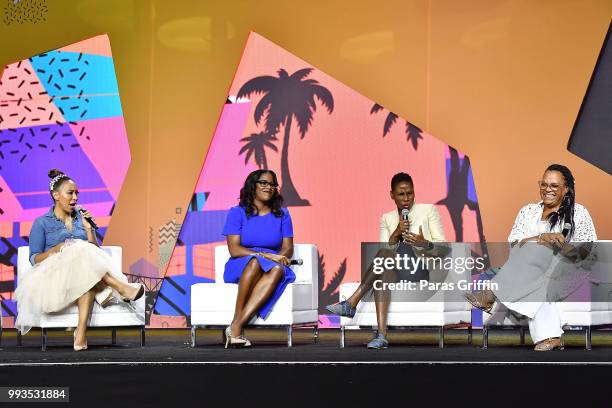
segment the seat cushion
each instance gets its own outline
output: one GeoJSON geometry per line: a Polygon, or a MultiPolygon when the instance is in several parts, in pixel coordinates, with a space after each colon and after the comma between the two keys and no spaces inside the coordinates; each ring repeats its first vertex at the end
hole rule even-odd
{"type": "MultiPolygon", "coordinates": [[[[288,312],[280,312],[273,309],[265,320],[255,315],[248,325],[265,326],[280,326],[302,324],[316,324],[318,321],[318,314],[317,310],[307,310],[288,312]]],[[[233,311],[192,311],[191,318],[191,326],[225,326],[230,324],[233,318],[234,312],[233,311]]]]}
{"type": "MultiPolygon", "coordinates": [[[[438,327],[451,324],[462,324],[471,322],[471,311],[446,311],[444,312],[399,313],[389,313],[387,317],[387,325],[390,327],[413,327],[420,326],[424,327],[431,326],[436,326],[438,327]]],[[[375,313],[363,313],[357,314],[352,318],[341,317],[341,326],[348,327],[370,326],[374,327],[377,326],[377,319],[375,313]]]]}
{"type": "MultiPolygon", "coordinates": [[[[409,293],[395,291],[391,293],[391,302],[389,308],[389,313],[435,312],[454,311],[462,311],[471,310],[469,303],[463,299],[457,299],[457,293],[447,296],[446,292],[440,291],[426,301],[417,301],[412,299],[420,300],[417,296],[422,295],[418,293],[413,297],[408,297],[409,293]]],[[[357,313],[375,313],[375,305],[372,295],[368,299],[364,298],[357,306],[357,313]]],[[[359,285],[359,283],[345,283],[340,286],[340,299],[346,299],[352,295],[359,285]]]]}
{"type": "MultiPolygon", "coordinates": [[[[88,323],[88,327],[104,327],[141,326],[145,325],[145,296],[132,303],[134,309],[121,301],[117,304],[112,304],[102,308],[99,304],[95,303],[88,323]]],[[[62,310],[54,313],[44,314],[40,316],[40,327],[48,328],[59,327],[75,327],[78,321],[78,309],[76,305],[72,305],[62,310]]]]}
{"type": "MultiPolygon", "coordinates": [[[[219,312],[224,311],[233,312],[235,308],[235,303],[237,295],[238,285],[225,283],[200,283],[191,286],[191,306],[192,316],[194,312],[219,312]]],[[[293,283],[288,285],[282,295],[273,307],[271,312],[285,312],[300,311],[316,309],[312,304],[312,284],[308,283],[293,283]]]]}

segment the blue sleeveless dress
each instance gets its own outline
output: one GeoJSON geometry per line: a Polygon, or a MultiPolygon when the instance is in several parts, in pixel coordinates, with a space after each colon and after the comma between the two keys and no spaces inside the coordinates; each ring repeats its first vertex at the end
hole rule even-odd
{"type": "MultiPolygon", "coordinates": [[[[223,231],[223,235],[240,235],[241,245],[253,251],[278,254],[282,246],[283,238],[293,237],[293,230],[291,217],[287,209],[282,207],[282,215],[278,217],[271,213],[261,216],[255,215],[247,216],[245,209],[240,206],[230,208],[223,231]]],[[[269,272],[273,267],[278,266],[282,267],[285,275],[271,296],[265,303],[258,312],[258,316],[265,319],[276,302],[280,297],[288,284],[295,281],[295,274],[290,268],[259,256],[250,255],[236,258],[232,257],[226,262],[224,273],[224,282],[229,283],[238,283],[245,267],[252,258],[256,258],[264,272],[269,272]]]]}

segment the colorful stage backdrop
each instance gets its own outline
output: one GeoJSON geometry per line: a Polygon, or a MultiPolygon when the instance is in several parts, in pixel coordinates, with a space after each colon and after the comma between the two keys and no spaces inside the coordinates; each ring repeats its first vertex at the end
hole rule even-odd
{"type": "Polygon", "coordinates": [[[52,168],[58,168],[76,180],[80,191],[79,202],[97,217],[99,240],[103,238],[130,163],[130,153],[109,40],[105,34],[16,62],[5,67],[0,78],[0,294],[4,316],[15,316],[16,308],[12,296],[16,279],[17,247],[28,244],[28,238],[33,219],[49,210],[52,202],[48,190],[49,180],[46,173],[52,168]]]}
{"type": "MultiPolygon", "coordinates": [[[[360,242],[377,240],[379,215],[394,208],[388,194],[391,175],[404,170],[414,178],[417,202],[438,204],[448,241],[483,242],[483,229],[469,159],[460,152],[259,35],[251,33],[201,170],[182,226],[173,220],[159,229],[159,266],[142,261],[131,265],[132,279],[143,281],[149,290],[148,312],[155,311],[151,325],[186,325],[190,312],[190,284],[213,281],[214,247],[225,243],[221,232],[228,210],[238,202],[239,191],[247,174],[257,168],[274,169],[280,177],[281,191],[293,217],[296,242],[316,244],[319,250],[320,308],[337,300],[339,283],[360,279],[360,242]]],[[[33,219],[50,208],[47,170],[58,167],[77,181],[81,194],[78,200],[98,218],[102,240],[131,160],[109,40],[105,34],[11,64],[4,69],[0,84],[0,210],[2,303],[4,315],[15,316],[16,308],[12,298],[16,277],[16,247],[26,244],[33,219]]],[[[322,324],[334,324],[323,314],[322,324]]],[[[139,248],[123,248],[126,254],[139,248]]]]}
{"type": "MultiPolygon", "coordinates": [[[[260,165],[274,168],[284,180],[288,172],[297,195],[311,206],[289,206],[298,224],[297,241],[317,240],[325,267],[321,303],[334,294],[338,281],[357,279],[354,252],[348,242],[335,243],[335,239],[349,236],[351,240],[375,239],[379,213],[393,207],[387,198],[388,179],[397,169],[414,172],[419,201],[439,202],[448,195],[455,201],[439,204],[450,239],[461,220],[464,241],[480,236],[467,160],[428,135],[407,137],[405,121],[390,114],[388,108],[469,155],[478,187],[478,208],[483,212],[485,236],[493,241],[504,241],[520,206],[539,199],[535,183],[548,163],[558,162],[570,166],[578,181],[578,197],[591,213],[600,239],[611,238],[612,220],[608,215],[609,200],[600,187],[610,184],[608,174],[567,150],[567,141],[592,75],[597,85],[593,69],[610,23],[612,1],[593,0],[587,8],[581,1],[555,2],[504,2],[502,7],[486,2],[470,8],[459,2],[391,1],[386,8],[372,2],[349,8],[334,2],[287,2],[272,0],[263,8],[258,2],[244,2],[237,8],[230,1],[211,7],[199,0],[183,0],[180,7],[164,0],[128,1],[89,0],[3,1],[1,64],[18,70],[16,60],[34,65],[39,58],[25,58],[107,32],[110,38],[132,158],[119,198],[110,179],[115,173],[101,167],[108,163],[116,166],[120,177],[128,157],[125,138],[113,141],[113,162],[99,161],[89,150],[83,153],[117,202],[104,242],[124,247],[123,270],[137,277],[149,287],[149,312],[166,273],[178,287],[164,287],[157,303],[159,314],[151,314],[151,326],[185,326],[188,322],[187,300],[180,294],[190,281],[212,277],[211,245],[223,239],[218,233],[225,208],[209,207],[218,197],[220,179],[202,178],[197,194],[193,194],[208,149],[212,149],[204,170],[227,176],[241,165],[244,173],[260,165]],[[271,141],[265,115],[256,127],[252,114],[266,93],[244,95],[238,104],[227,105],[224,119],[236,114],[240,104],[250,104],[239,135],[219,124],[219,135],[214,133],[225,101],[251,79],[260,76],[278,77],[281,67],[291,76],[305,67],[314,69],[300,80],[314,79],[331,93],[334,104],[331,114],[318,96],[313,96],[315,111],[302,139],[293,115],[287,146],[283,124],[271,141]],[[310,63],[304,63],[271,45],[254,58],[254,34],[235,82],[233,78],[251,29],[261,33],[310,63]],[[174,248],[183,223],[187,229],[193,217],[207,219],[203,231],[189,235],[199,241],[174,248]],[[322,73],[320,69],[373,99],[368,102],[322,73]],[[233,149],[217,164],[211,162],[219,149],[233,149]],[[233,146],[219,142],[219,137],[233,139],[233,146]],[[314,236],[313,225],[327,226],[314,236]],[[442,174],[450,175],[450,192],[442,174]],[[388,109],[373,109],[376,101],[388,109]],[[383,138],[387,117],[391,125],[383,138]],[[426,156],[426,171],[419,171],[426,156]]],[[[15,308],[9,300],[14,286],[14,247],[26,244],[29,225],[35,214],[7,217],[9,208],[43,212],[49,203],[44,194],[32,195],[42,202],[38,209],[18,192],[6,172],[6,155],[24,156],[3,141],[17,141],[7,128],[9,105],[18,106],[18,91],[35,84],[16,82],[8,72],[0,73],[1,156],[0,229],[0,292],[4,298],[4,327],[11,327],[15,308]]],[[[28,191],[45,193],[45,174],[33,170],[30,152],[23,163],[30,163],[27,172],[42,178],[28,191]]],[[[110,60],[108,42],[94,50],[91,40],[83,53],[110,60]]],[[[61,92],[52,83],[40,82],[41,92],[61,92]]],[[[48,82],[51,71],[37,72],[31,69],[35,78],[48,82]]],[[[223,193],[237,198],[240,181],[223,193]]],[[[84,113],[78,108],[67,112],[58,100],[50,105],[62,107],[66,115],[84,113]]],[[[29,142],[27,133],[23,140],[39,151],[44,148],[29,142]]],[[[70,95],[80,93],[57,82],[70,95]]],[[[605,134],[607,129],[595,126],[595,134],[605,134]]],[[[84,176],[91,190],[98,184],[84,176]]],[[[124,129],[103,135],[106,140],[124,129]]],[[[52,81],[62,76],[56,69],[52,81]]],[[[103,196],[100,202],[113,204],[103,196]]]]}
{"type": "MultiPolygon", "coordinates": [[[[189,286],[197,282],[211,282],[214,278],[213,247],[226,243],[221,233],[228,209],[238,203],[239,191],[247,175],[257,168],[274,169],[280,178],[281,190],[293,219],[296,243],[315,243],[319,251],[320,312],[324,313],[323,306],[338,300],[338,285],[360,279],[360,242],[377,240],[380,215],[395,208],[389,196],[391,176],[400,171],[409,172],[414,179],[417,202],[437,204],[448,241],[480,242],[483,238],[481,219],[469,159],[463,154],[424,131],[259,35],[251,32],[195,188],[188,211],[166,268],[165,279],[155,306],[155,314],[189,317],[189,286]]],[[[172,251],[173,243],[171,239],[160,246],[160,259],[164,251],[172,251]]],[[[323,315],[322,323],[330,323],[323,315]]]]}

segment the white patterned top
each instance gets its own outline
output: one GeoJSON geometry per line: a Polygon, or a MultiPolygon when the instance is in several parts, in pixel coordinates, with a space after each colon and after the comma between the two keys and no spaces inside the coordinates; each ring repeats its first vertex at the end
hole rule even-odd
{"type": "MultiPolygon", "coordinates": [[[[542,232],[561,232],[562,225],[557,224],[555,228],[551,231],[546,230],[542,231],[543,224],[541,221],[543,206],[542,202],[528,204],[521,208],[517,216],[508,239],[509,243],[517,240],[521,240],[525,238],[539,235],[542,232]]],[[[592,242],[597,240],[596,232],[590,214],[584,206],[576,203],[574,210],[574,219],[575,229],[570,241],[575,242],[592,242]]],[[[548,226],[548,221],[545,225],[548,226]]]]}

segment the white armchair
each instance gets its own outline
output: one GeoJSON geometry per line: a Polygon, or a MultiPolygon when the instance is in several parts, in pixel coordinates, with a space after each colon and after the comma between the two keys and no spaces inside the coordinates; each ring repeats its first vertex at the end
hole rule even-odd
{"type": "MultiPolygon", "coordinates": [[[[578,289],[575,297],[579,301],[571,301],[572,296],[566,301],[556,303],[560,313],[565,329],[572,330],[585,330],[585,348],[589,351],[592,347],[592,329],[601,326],[607,326],[612,325],[612,301],[608,300],[612,292],[612,240],[598,240],[593,250],[597,252],[597,261],[591,273],[592,280],[587,281],[578,289]],[[594,301],[587,301],[591,299],[597,299],[594,301]],[[609,301],[600,301],[604,299],[609,301]]],[[[488,348],[488,336],[491,328],[518,328],[520,332],[520,345],[525,344],[525,328],[529,326],[526,318],[508,311],[503,305],[497,305],[494,309],[492,314],[483,313],[483,334],[482,344],[484,349],[488,348]]],[[[555,268],[556,263],[550,266],[555,268]]]]}
{"type": "MultiPolygon", "coordinates": [[[[458,297],[458,293],[456,290],[447,295],[444,291],[440,291],[426,301],[397,300],[406,294],[395,291],[391,292],[391,301],[388,312],[387,323],[388,328],[438,327],[438,344],[440,348],[444,348],[444,329],[445,325],[464,324],[470,324],[471,320],[471,307],[467,301],[458,297]]],[[[375,304],[373,299],[369,301],[361,301],[357,306],[356,315],[352,318],[342,316],[340,320],[341,330],[340,346],[344,348],[346,339],[346,330],[354,330],[364,328],[376,328],[377,322],[375,304]]],[[[471,279],[468,270],[462,274],[450,271],[443,276],[436,276],[431,270],[430,281],[444,282],[457,284],[460,279],[471,279]]],[[[469,244],[462,244],[452,243],[450,257],[469,257],[471,253],[469,244]]],[[[342,284],[339,289],[339,299],[348,299],[359,286],[358,282],[342,284]]],[[[469,342],[471,343],[471,324],[468,329],[469,342]]]]}
{"type": "MultiPolygon", "coordinates": [[[[132,303],[133,307],[120,302],[102,308],[99,304],[94,303],[87,327],[112,327],[112,344],[116,344],[116,327],[140,327],[140,344],[144,347],[145,339],[145,295],[138,300],[132,303]]],[[[71,305],[60,311],[41,315],[35,327],[41,327],[41,341],[42,351],[46,350],[47,344],[47,329],[54,328],[76,327],[78,320],[78,310],[76,305],[71,305]]],[[[18,247],[18,284],[31,269],[29,258],[29,246],[18,247]]],[[[109,254],[116,267],[121,271],[122,248],[117,246],[100,247],[109,254]]],[[[18,343],[21,344],[21,337],[18,333],[18,343]]]]}
{"type": "MultiPolygon", "coordinates": [[[[315,343],[318,336],[318,274],[317,249],[315,245],[307,244],[295,244],[293,259],[303,259],[303,265],[290,266],[297,276],[295,282],[289,284],[265,320],[255,316],[248,324],[253,326],[282,327],[287,328],[288,348],[292,346],[292,327],[310,327],[314,329],[315,343]]],[[[231,283],[224,283],[223,277],[225,264],[230,257],[227,245],[215,247],[215,282],[194,284],[191,288],[191,347],[195,347],[197,328],[209,328],[224,327],[230,324],[233,318],[238,285],[231,283]]]]}

